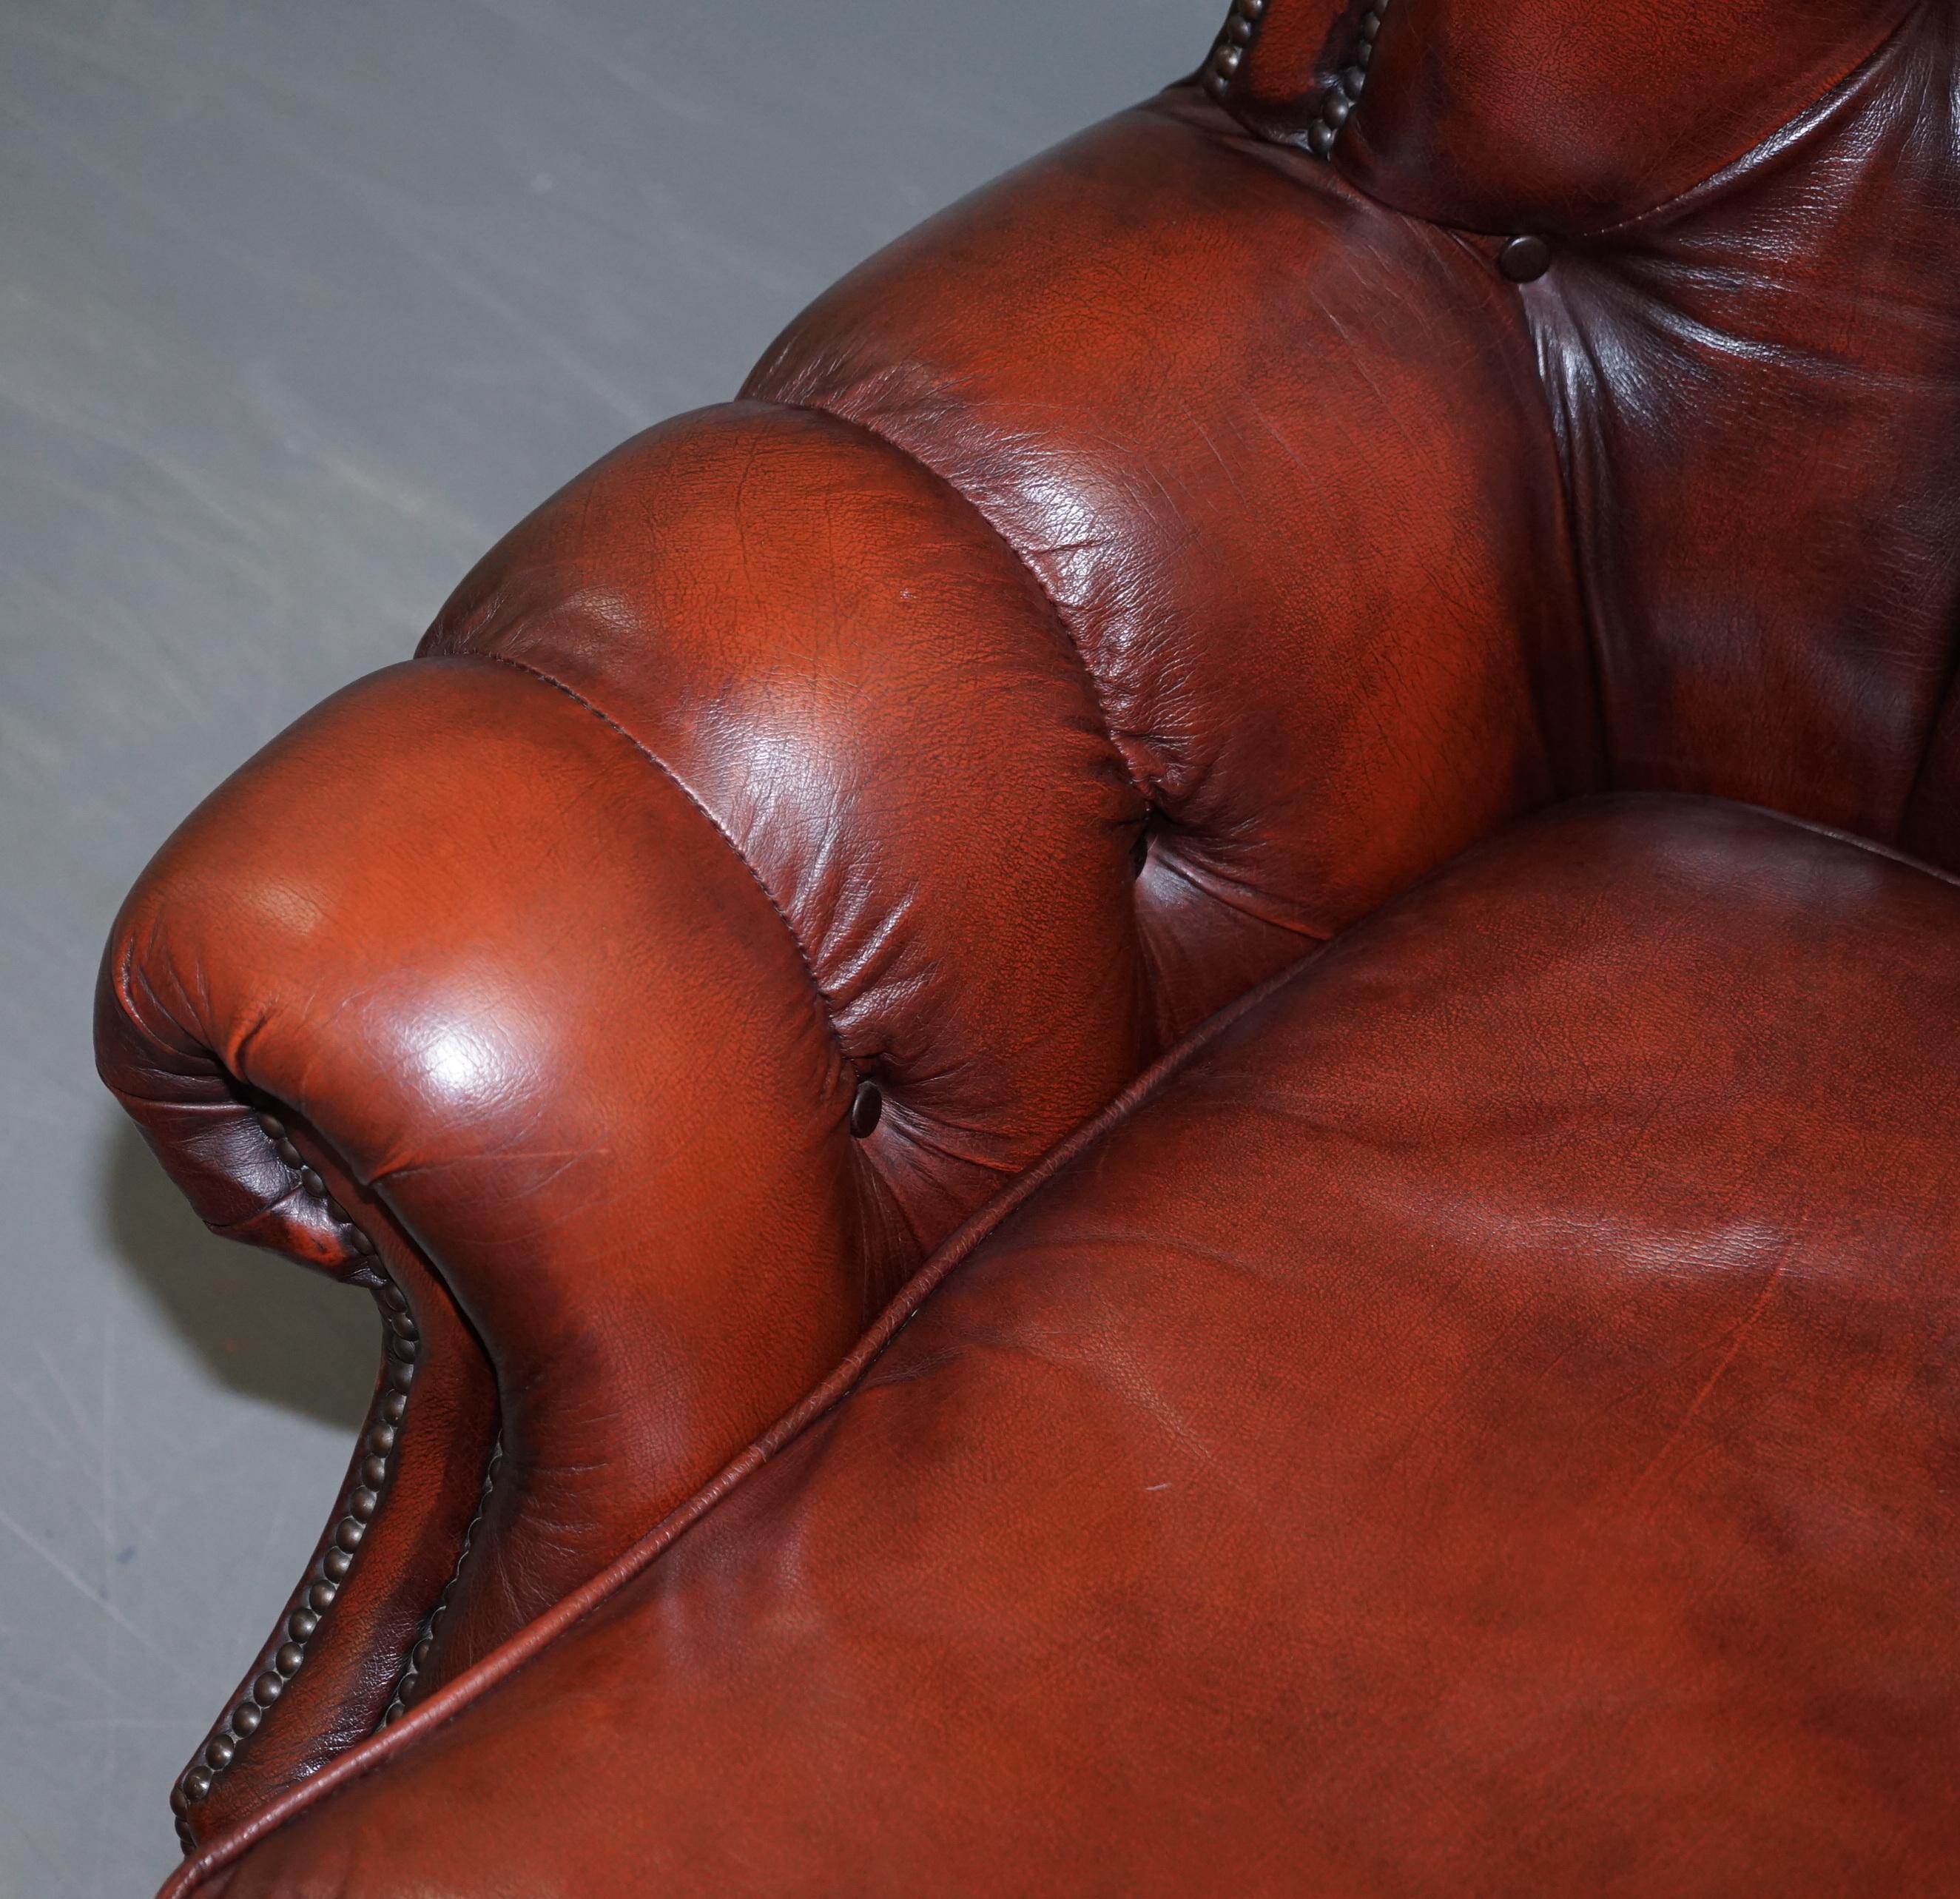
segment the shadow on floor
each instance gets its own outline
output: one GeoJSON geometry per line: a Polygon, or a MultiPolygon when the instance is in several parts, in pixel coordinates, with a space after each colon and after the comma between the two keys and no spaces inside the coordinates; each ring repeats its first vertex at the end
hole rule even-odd
{"type": "Polygon", "coordinates": [[[357,1434],[371,1397],[381,1351],[380,1324],[371,1297],[271,1254],[218,1238],[202,1225],[131,1125],[119,1119],[104,1146],[102,1190],[107,1229],[115,1251],[177,1331],[196,1352],[216,1383],[357,1434]]]}

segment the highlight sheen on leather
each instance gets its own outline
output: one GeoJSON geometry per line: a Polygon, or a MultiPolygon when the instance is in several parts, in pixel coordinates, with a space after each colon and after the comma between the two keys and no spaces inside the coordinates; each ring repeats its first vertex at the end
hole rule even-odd
{"type": "Polygon", "coordinates": [[[114,925],[97,1001],[100,1071],[208,1222],[374,1294],[392,1342],[340,1509],[282,1622],[176,1789],[186,1893],[394,1899],[527,1892],[1943,1891],[1960,1881],[1960,1649],[1952,1636],[1960,961],[1960,14],[1927,2],[1234,0],[1194,77],[1036,158],[900,238],[792,319],[733,399],[640,434],[542,504],[466,576],[410,661],[353,683],[265,747],[165,843],[114,925]]]}

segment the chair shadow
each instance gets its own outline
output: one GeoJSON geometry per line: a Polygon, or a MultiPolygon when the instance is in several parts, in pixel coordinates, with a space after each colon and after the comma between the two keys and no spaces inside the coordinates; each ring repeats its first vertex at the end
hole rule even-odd
{"type": "Polygon", "coordinates": [[[104,1147],[102,1199],[110,1245],[175,1331],[192,1347],[215,1384],[357,1434],[365,1418],[382,1350],[379,1321],[370,1296],[259,1251],[215,1237],[194,1215],[131,1124],[119,1118],[104,1147]]]}

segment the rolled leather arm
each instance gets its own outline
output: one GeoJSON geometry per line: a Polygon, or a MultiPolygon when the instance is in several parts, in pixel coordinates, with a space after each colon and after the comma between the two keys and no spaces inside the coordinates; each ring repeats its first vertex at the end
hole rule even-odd
{"type": "Polygon", "coordinates": [[[459,1576],[425,1678],[448,1673],[592,1573],[835,1361],[892,1267],[865,1239],[846,1125],[854,1082],[806,971],[763,893],[705,814],[600,719],[514,670],[481,661],[397,667],[342,693],[285,735],[208,801],[158,858],[118,921],[104,975],[100,1041],[103,1074],[213,1229],[372,1285],[384,1267],[411,1303],[418,1350],[398,1449],[439,1439],[419,1498],[391,1470],[330,1619],[399,1621],[363,1585],[397,1533],[437,1545],[406,1627],[372,1630],[355,1707],[335,1710],[332,1740],[372,1727],[456,1553],[495,1439],[502,1451],[472,1563],[459,1576]]]}
{"type": "Polygon", "coordinates": [[[336,1524],[177,1802],[189,1839],[242,1815],[595,1573],[820,1380],[933,1241],[1118,1088],[1150,1053],[1147,1002],[1130,897],[1141,808],[1097,721],[1079,663],[1026,571],[965,503],[873,437],[826,419],[749,404],[684,420],[629,445],[539,512],[467,583],[418,659],[356,683],[298,722],[224,784],[162,849],[116,922],[99,994],[99,1065],[170,1172],[212,1228],[368,1287],[380,1298],[390,1348],[339,1518],[361,1526],[336,1556],[336,1524]]]}

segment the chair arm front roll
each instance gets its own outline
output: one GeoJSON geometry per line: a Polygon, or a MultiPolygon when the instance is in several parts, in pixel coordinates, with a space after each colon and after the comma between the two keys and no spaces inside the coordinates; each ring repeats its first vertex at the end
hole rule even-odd
{"type": "Polygon", "coordinates": [[[786,408],[746,403],[682,419],[623,447],[514,530],[460,589],[415,661],[354,684],[300,722],[223,785],[160,852],[116,923],[100,993],[101,1071],[208,1224],[373,1290],[390,1340],[371,1426],[309,1575],[178,1794],[186,1837],[205,1838],[471,1662],[604,1566],[820,1381],[932,1244],[1128,1081],[1152,1050],[1151,1007],[1134,908],[1144,798],[1125,775],[1078,657],[1026,567],[963,498],[865,431],[786,408]]]}
{"type": "Polygon", "coordinates": [[[349,687],[280,738],[215,794],[167,844],[124,906],[106,957],[97,1028],[102,1073],[212,1228],[390,1294],[408,1345],[398,1432],[360,1544],[278,1708],[235,1743],[192,1823],[254,1805],[377,1722],[471,1536],[420,1674],[422,1686],[454,1671],[596,1571],[821,1376],[848,1346],[893,1272],[863,1234],[850,1126],[854,1076],[772,903],[711,819],[614,727],[563,693],[509,664],[457,658],[398,666],[349,687]],[[501,1452],[474,1533],[466,1531],[495,1445],[501,1452]]]}

